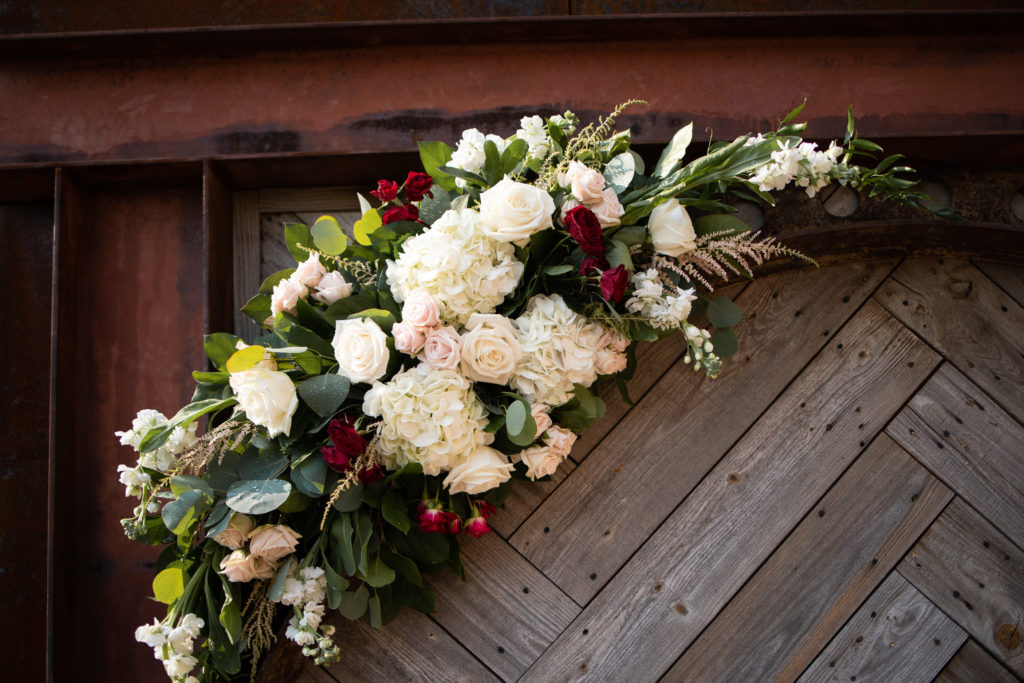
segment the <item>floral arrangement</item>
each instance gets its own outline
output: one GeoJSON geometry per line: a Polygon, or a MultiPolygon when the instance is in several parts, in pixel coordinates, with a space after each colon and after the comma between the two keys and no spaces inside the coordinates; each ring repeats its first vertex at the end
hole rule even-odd
{"type": "Polygon", "coordinates": [[[425,172],[410,172],[404,183],[380,179],[350,238],[333,218],[285,226],[285,240],[298,265],[270,276],[244,310],[268,332],[251,345],[230,334],[209,334],[204,345],[212,370],[196,371],[194,399],[172,417],[144,409],[119,439],[139,453],[136,465],[118,467],[127,495],[141,500],[123,526],[130,539],[165,547],[157,560],[153,597],[169,606],[165,618],[137,628],[136,639],[152,647],[173,682],[226,680],[251,670],[276,639],[275,617],[282,606],[288,619],[284,634],[319,665],[337,661],[341,653],[324,618],[328,608],[380,628],[404,606],[430,613],[436,596],[423,575],[447,566],[460,576],[459,537],[485,535],[514,481],[548,478],[568,455],[579,433],[604,414],[604,404],[588,389],[601,376],[613,377],[628,401],[624,382],[634,373],[636,344],[676,333],[686,347],[685,362],[715,378],[738,344],[733,328],[742,314],[727,298],[707,295],[731,274],[749,277],[756,266],[774,255],[800,255],[753,231],[733,214],[730,198],[772,201],[771,193],[795,183],[810,196],[832,181],[915,204],[921,197],[895,155],[867,168],[852,160],[881,148],[856,136],[851,118],[845,140],[822,149],[801,139],[794,109],[776,131],[709,145],[705,153],[685,163],[693,124],[680,130],[651,167],[630,146],[630,131],[613,131],[616,118],[631,100],[597,123],[583,126],[573,114],[527,117],[508,139],[467,129],[454,149],[439,141],[419,144],[425,172]],[[708,329],[690,322],[704,313],[708,329]]]}

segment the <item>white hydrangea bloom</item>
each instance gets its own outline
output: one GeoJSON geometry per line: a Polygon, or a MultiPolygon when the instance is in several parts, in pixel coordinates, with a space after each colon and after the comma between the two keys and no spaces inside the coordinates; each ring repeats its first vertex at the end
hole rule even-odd
{"type": "MultiPolygon", "coordinates": [[[[447,165],[455,168],[459,168],[472,173],[480,173],[483,168],[486,159],[484,145],[487,140],[493,141],[500,155],[505,150],[507,143],[504,139],[492,134],[485,135],[475,128],[464,131],[450,160],[447,165]]],[[[455,183],[460,187],[465,187],[465,181],[457,178],[455,183]]]]}
{"type": "Polygon", "coordinates": [[[516,131],[516,136],[528,143],[529,147],[528,156],[541,159],[547,155],[550,149],[550,141],[546,127],[542,118],[535,115],[522,118],[520,124],[521,128],[516,131]]]}
{"type": "Polygon", "coordinates": [[[664,285],[659,281],[658,273],[654,268],[632,274],[631,281],[635,291],[626,303],[627,310],[644,318],[657,329],[675,329],[682,325],[690,314],[692,302],[696,299],[693,288],[686,290],[676,287],[674,293],[666,294],[664,285]]]}
{"type": "Polygon", "coordinates": [[[402,302],[419,289],[434,297],[438,303],[442,320],[449,324],[463,324],[475,313],[490,313],[516,288],[525,266],[515,258],[513,245],[492,239],[483,232],[478,211],[465,209],[447,211],[428,230],[405,241],[399,259],[388,262],[387,279],[396,300],[402,302]]]}
{"type": "Polygon", "coordinates": [[[487,424],[487,410],[472,390],[472,383],[457,371],[433,369],[424,362],[411,369],[397,374],[387,384],[377,383],[364,397],[363,410],[367,415],[382,416],[378,445],[386,468],[397,469],[411,462],[420,463],[427,475],[437,475],[454,467],[459,457],[493,441],[493,435],[483,431],[487,424]]]}
{"type": "Polygon", "coordinates": [[[531,403],[544,403],[554,407],[570,401],[574,383],[588,386],[596,380],[595,356],[601,346],[604,328],[571,310],[559,294],[533,296],[522,315],[514,321],[523,352],[520,363],[511,380],[511,386],[531,403]]]}

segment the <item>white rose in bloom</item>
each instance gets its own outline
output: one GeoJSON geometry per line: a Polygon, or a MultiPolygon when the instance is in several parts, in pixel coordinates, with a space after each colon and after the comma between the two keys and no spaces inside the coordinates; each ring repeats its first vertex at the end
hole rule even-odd
{"type": "Polygon", "coordinates": [[[454,370],[459,366],[461,359],[461,337],[453,327],[443,327],[427,333],[426,339],[423,349],[423,358],[431,367],[441,370],[454,370]]]}
{"type": "Polygon", "coordinates": [[[461,367],[464,375],[473,381],[506,384],[514,371],[523,350],[509,319],[497,314],[475,314],[469,318],[467,325],[467,333],[462,336],[461,367]]]}
{"type": "Polygon", "coordinates": [[[602,228],[617,225],[625,211],[618,198],[613,188],[607,188],[601,194],[600,201],[589,207],[593,212],[597,218],[602,228]]]}
{"type": "Polygon", "coordinates": [[[270,562],[274,562],[293,552],[301,535],[285,525],[263,525],[249,532],[249,550],[252,555],[270,562]]]}
{"type": "Polygon", "coordinates": [[[332,344],[339,367],[338,373],[347,377],[353,382],[368,382],[378,379],[385,374],[390,356],[387,344],[387,336],[373,320],[368,318],[352,319],[336,321],[336,331],[332,344]]]}
{"type": "Polygon", "coordinates": [[[496,487],[510,478],[513,466],[505,455],[488,446],[479,446],[449,472],[443,482],[452,495],[463,492],[472,495],[483,493],[496,487]]]}
{"type": "Polygon", "coordinates": [[[686,210],[677,200],[673,198],[655,208],[650,217],[648,227],[655,250],[669,256],[677,257],[697,249],[696,236],[692,222],[686,210]]]}
{"type": "Polygon", "coordinates": [[[555,210],[554,202],[547,192],[535,186],[516,182],[506,178],[481,194],[479,209],[484,232],[492,239],[524,245],[532,234],[553,227],[552,216],[555,210]]]}
{"type": "Polygon", "coordinates": [[[237,513],[233,513],[231,518],[226,528],[211,537],[217,543],[227,548],[234,550],[240,549],[244,544],[249,534],[252,530],[254,526],[253,520],[244,514],[237,513]]]}
{"type": "Polygon", "coordinates": [[[551,475],[555,472],[564,458],[556,453],[549,446],[533,446],[528,448],[520,453],[520,459],[528,468],[526,475],[529,479],[534,480],[551,475]]]}
{"type": "Polygon", "coordinates": [[[596,203],[602,200],[605,187],[605,179],[602,174],[578,161],[572,161],[564,175],[564,178],[560,184],[567,186],[571,189],[572,196],[579,201],[585,203],[596,203]]]}
{"type": "Polygon", "coordinates": [[[268,369],[258,365],[243,372],[231,374],[229,381],[231,387],[238,399],[239,405],[253,423],[267,428],[270,438],[282,434],[289,435],[293,416],[298,406],[298,399],[295,386],[285,373],[268,369]]]}
{"type": "Polygon", "coordinates": [[[303,284],[297,280],[293,277],[282,281],[275,285],[272,291],[271,302],[271,312],[275,315],[281,312],[295,313],[298,300],[304,298],[308,295],[308,288],[303,284]]]}
{"type": "Polygon", "coordinates": [[[315,253],[311,253],[306,261],[298,265],[291,278],[304,285],[309,288],[317,287],[320,281],[327,271],[325,267],[319,262],[319,256],[315,253]]]}
{"type": "Polygon", "coordinates": [[[315,299],[325,304],[329,305],[343,298],[350,296],[353,289],[353,285],[345,280],[343,275],[340,272],[332,271],[325,274],[320,280],[317,286],[317,291],[312,295],[315,299]]]}

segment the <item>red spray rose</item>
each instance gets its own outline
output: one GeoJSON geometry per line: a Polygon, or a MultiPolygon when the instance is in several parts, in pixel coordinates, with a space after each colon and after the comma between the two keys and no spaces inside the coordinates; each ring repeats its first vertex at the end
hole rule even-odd
{"type": "Polygon", "coordinates": [[[408,204],[392,208],[385,212],[382,218],[382,224],[386,225],[393,222],[404,221],[414,221],[418,220],[419,212],[416,206],[408,204]]]}
{"type": "Polygon", "coordinates": [[[360,470],[358,474],[360,481],[365,484],[370,484],[384,478],[385,474],[380,465],[375,464],[370,467],[360,470]]]}
{"type": "Polygon", "coordinates": [[[604,272],[601,277],[600,285],[602,297],[609,301],[619,302],[624,294],[628,283],[629,275],[623,265],[620,265],[615,268],[604,272]]]}
{"type": "Polygon", "coordinates": [[[432,181],[432,177],[423,172],[410,172],[405,183],[405,193],[408,201],[420,201],[425,196],[434,197],[430,191],[432,181]]]}
{"type": "Polygon", "coordinates": [[[378,182],[378,189],[369,192],[383,203],[387,203],[393,200],[397,197],[398,189],[398,185],[395,181],[380,179],[378,182]]]}
{"type": "Polygon", "coordinates": [[[584,206],[578,206],[569,211],[564,218],[564,224],[569,233],[585,253],[595,257],[605,255],[605,250],[600,223],[595,214],[584,206]]]}
{"type": "Polygon", "coordinates": [[[603,255],[598,257],[585,257],[582,262],[580,268],[580,274],[585,276],[590,275],[598,275],[602,271],[609,269],[611,265],[603,255]]]}
{"type": "Polygon", "coordinates": [[[421,500],[418,505],[418,530],[428,533],[443,533],[447,532],[447,524],[448,520],[447,515],[442,509],[433,506],[438,505],[437,501],[421,500]]]}
{"type": "Polygon", "coordinates": [[[491,531],[484,517],[477,516],[472,518],[465,524],[465,532],[475,538],[479,538],[487,533],[491,531]]]}
{"type": "Polygon", "coordinates": [[[346,472],[351,466],[351,459],[341,449],[331,446],[322,446],[320,450],[325,463],[333,469],[341,473],[346,472]]]}

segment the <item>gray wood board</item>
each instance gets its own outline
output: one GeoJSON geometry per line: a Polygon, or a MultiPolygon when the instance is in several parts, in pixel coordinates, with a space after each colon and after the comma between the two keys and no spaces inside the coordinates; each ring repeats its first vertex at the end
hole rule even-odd
{"type": "Polygon", "coordinates": [[[740,308],[753,312],[738,326],[745,346],[717,380],[707,380],[680,362],[673,366],[616,428],[511,537],[512,544],[581,605],[589,601],[744,432],[892,269],[892,263],[847,264],[811,272],[790,273],[756,281],[740,296],[740,308]]]}
{"type": "Polygon", "coordinates": [[[792,680],[801,673],[884,578],[952,498],[952,492],[883,434],[864,452],[822,500],[815,505],[802,522],[672,668],[663,681],[685,681],[792,680]]]}
{"type": "Polygon", "coordinates": [[[1024,363],[1022,351],[1021,323],[1024,319],[1024,309],[971,264],[964,261],[908,260],[883,284],[876,296],[879,302],[916,333],[937,349],[989,395],[995,397],[1016,419],[1024,421],[1024,363]]]}
{"type": "Polygon", "coordinates": [[[255,295],[262,281],[260,274],[261,252],[261,237],[258,206],[258,191],[234,192],[233,199],[233,285],[234,326],[236,335],[251,342],[261,334],[260,327],[240,310],[250,298],[255,295]]]}
{"type": "Polygon", "coordinates": [[[935,679],[935,683],[1017,683],[1017,679],[989,654],[974,639],[968,639],[957,653],[935,679]]]}
{"type": "Polygon", "coordinates": [[[1010,669],[1024,675],[1024,648],[1021,643],[1021,630],[1024,626],[1024,553],[1007,538],[960,499],[956,498],[900,564],[898,571],[1010,669]]]}
{"type": "Polygon", "coordinates": [[[1024,428],[963,375],[949,364],[944,364],[887,428],[887,433],[1015,542],[1024,549],[1024,428]]]}
{"type": "Polygon", "coordinates": [[[929,682],[938,674],[966,640],[966,634],[939,609],[894,571],[890,576],[862,606],[847,624],[798,680],[802,681],[898,681],[902,683],[929,682]]]}
{"type": "Polygon", "coordinates": [[[463,645],[505,680],[516,680],[566,627],[581,610],[578,606],[496,534],[489,534],[479,539],[468,539],[462,544],[466,581],[462,582],[448,570],[427,578],[437,591],[435,619],[463,645]]]}
{"type": "Polygon", "coordinates": [[[630,678],[648,680],[665,672],[836,480],[896,410],[909,398],[939,362],[938,356],[874,302],[869,300],[747,433],[527,673],[526,680],[630,678]]]}
{"type": "Polygon", "coordinates": [[[974,265],[991,279],[1001,288],[1014,298],[1017,303],[1024,306],[1024,267],[1019,265],[980,261],[974,261],[974,265]]]}
{"type": "Polygon", "coordinates": [[[493,530],[504,538],[508,538],[520,525],[569,474],[575,467],[575,463],[567,457],[548,481],[526,482],[517,481],[514,485],[511,493],[502,506],[488,521],[493,530]]]}
{"type": "MultiPolygon", "coordinates": [[[[337,681],[377,683],[381,681],[454,681],[473,683],[499,680],[430,618],[416,611],[406,608],[380,631],[372,629],[364,619],[351,623],[333,611],[327,621],[338,627],[334,638],[342,653],[342,660],[327,669],[337,681]]],[[[319,680],[302,677],[301,680],[319,680]]]]}

